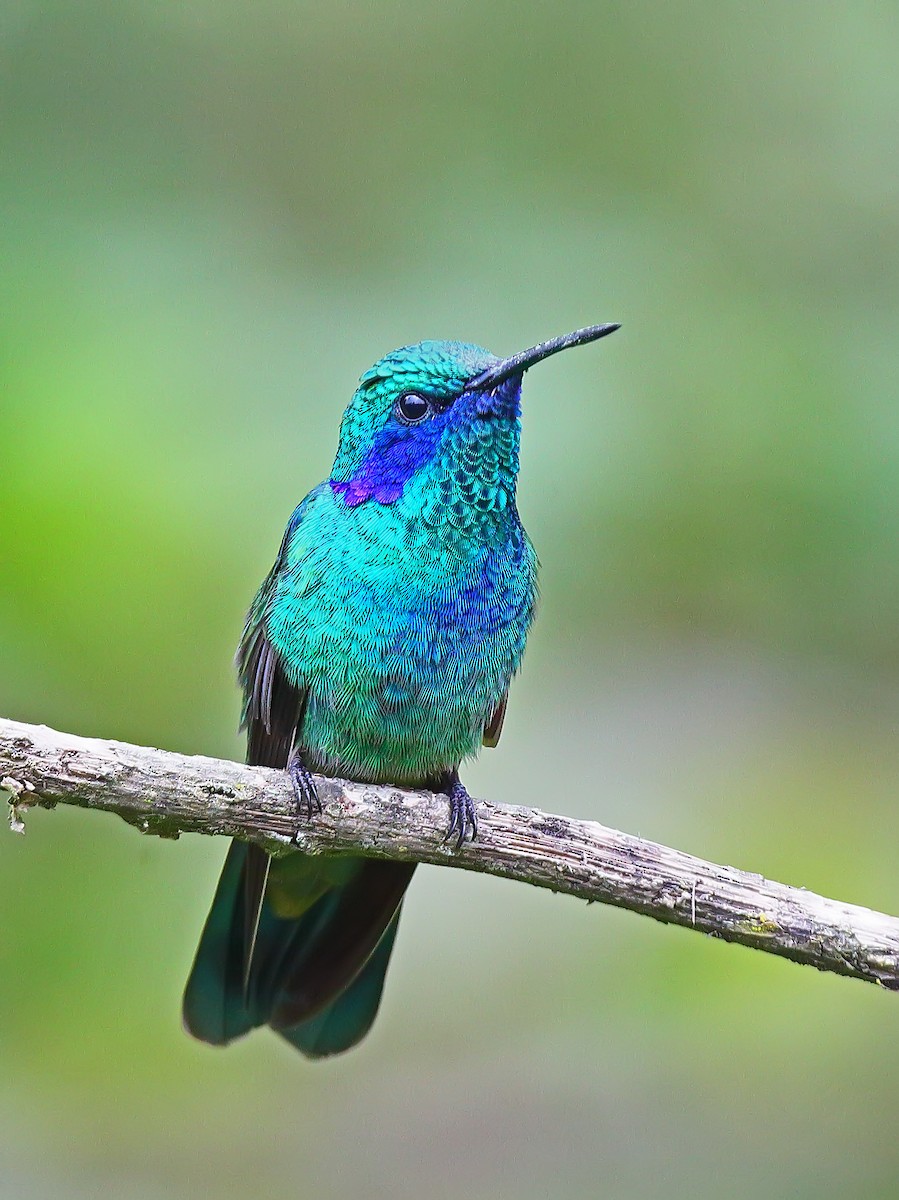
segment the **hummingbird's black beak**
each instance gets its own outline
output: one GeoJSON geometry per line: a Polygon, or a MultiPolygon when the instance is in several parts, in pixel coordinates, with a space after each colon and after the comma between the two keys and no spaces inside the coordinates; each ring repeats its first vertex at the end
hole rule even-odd
{"type": "Polygon", "coordinates": [[[511,376],[522,373],[535,364],[563,350],[597,340],[621,328],[618,323],[608,323],[584,328],[539,344],[499,362],[468,381],[466,391],[491,389],[511,376]]]}

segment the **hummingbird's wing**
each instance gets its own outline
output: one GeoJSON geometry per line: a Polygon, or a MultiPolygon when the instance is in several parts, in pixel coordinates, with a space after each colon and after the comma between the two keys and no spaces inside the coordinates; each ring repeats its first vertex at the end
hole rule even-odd
{"type": "Polygon", "coordinates": [[[306,690],[290,682],[285,673],[278,654],[269,640],[264,625],[264,620],[261,616],[257,623],[248,620],[237,656],[238,670],[245,698],[242,726],[247,732],[247,760],[249,764],[286,768],[303,712],[306,690]]]}
{"type": "Polygon", "coordinates": [[[248,614],[236,656],[237,671],[244,697],[241,725],[248,732],[247,760],[249,764],[286,768],[305,704],[305,689],[289,681],[278,654],[267,636],[266,621],[279,579],[286,569],[291,540],[301,522],[303,513],[312,496],[308,496],[294,511],[285,531],[275,562],[259,589],[248,614]]]}
{"type": "MultiPolygon", "coordinates": [[[[248,615],[236,657],[238,676],[245,695],[241,726],[247,730],[247,763],[283,769],[287,766],[305,704],[305,690],[290,682],[266,633],[265,618],[279,574],[285,565],[290,538],[300,519],[302,504],[292,516],[284,535],[275,563],[259,590],[248,615]]],[[[244,924],[243,953],[244,983],[248,981],[270,867],[270,856],[258,846],[248,844],[242,880],[244,924]]]]}
{"type": "MultiPolygon", "coordinates": [[[[247,761],[251,764],[284,769],[287,765],[303,710],[306,693],[287,679],[276,651],[268,640],[261,619],[257,625],[248,622],[238,652],[238,668],[245,691],[244,727],[247,731],[247,761]]],[[[244,865],[243,886],[244,936],[244,979],[249,978],[258,927],[270,866],[270,856],[260,847],[249,844],[244,865]]]]}
{"type": "Polygon", "coordinates": [[[484,730],[482,741],[485,747],[493,748],[497,746],[502,731],[508,699],[508,691],[506,691],[493,713],[484,730]]]}

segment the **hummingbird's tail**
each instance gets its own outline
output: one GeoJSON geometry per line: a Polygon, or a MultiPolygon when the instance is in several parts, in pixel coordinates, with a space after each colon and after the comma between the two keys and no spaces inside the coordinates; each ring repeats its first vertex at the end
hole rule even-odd
{"type": "Polygon", "coordinates": [[[251,887],[248,845],[234,841],[229,850],[184,995],[184,1023],[191,1035],[219,1046],[267,1023],[305,1054],[316,1059],[345,1050],[357,1043],[370,1028],[378,1007],[397,926],[402,898],[415,865],[368,859],[315,859],[297,852],[273,863],[247,970],[246,887],[251,887]]]}

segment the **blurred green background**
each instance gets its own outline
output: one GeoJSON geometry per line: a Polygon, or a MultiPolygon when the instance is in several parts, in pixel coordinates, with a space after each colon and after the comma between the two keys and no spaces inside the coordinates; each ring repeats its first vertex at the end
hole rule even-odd
{"type": "MultiPolygon", "coordinates": [[[[329,469],[340,413],[360,373],[387,349],[428,336],[474,340],[504,354],[591,321],[622,320],[615,339],[555,360],[527,378],[520,509],[543,560],[543,606],[499,748],[465,774],[474,793],[582,815],[854,902],[899,911],[899,607],[899,166],[899,15],[879,4],[597,3],[228,2],[4,3],[0,9],[0,551],[0,714],[70,730],[211,754],[241,756],[231,658],[248,600],[272,560],[290,509],[329,469]]],[[[145,840],[112,818],[64,810],[30,815],[25,840],[0,832],[0,1197],[316,1196],[523,1198],[895,1198],[899,1156],[899,1009],[896,997],[625,914],[462,872],[422,868],[412,887],[379,1021],[358,1052],[311,1066],[264,1032],[220,1053],[191,1042],[179,1029],[179,996],[225,847],[211,839],[145,840]]]]}

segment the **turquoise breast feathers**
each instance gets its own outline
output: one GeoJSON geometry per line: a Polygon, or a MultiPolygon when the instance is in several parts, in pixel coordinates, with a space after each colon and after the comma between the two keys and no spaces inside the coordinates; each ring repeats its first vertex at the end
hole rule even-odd
{"type": "Polygon", "coordinates": [[[415,488],[390,505],[366,503],[352,507],[326,483],[308,497],[292,522],[278,579],[266,600],[268,636],[291,682],[307,692],[301,737],[308,766],[314,770],[375,782],[425,783],[478,751],[485,730],[521,660],[535,604],[536,557],[508,495],[492,510],[477,510],[478,536],[462,523],[440,533],[426,520],[415,488]],[[482,536],[488,523],[493,534],[487,543],[482,536]]]}

